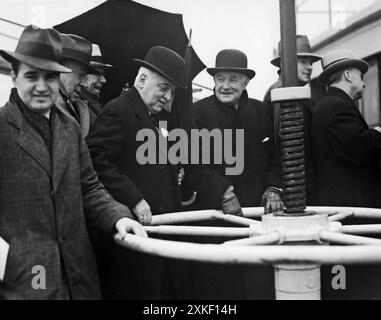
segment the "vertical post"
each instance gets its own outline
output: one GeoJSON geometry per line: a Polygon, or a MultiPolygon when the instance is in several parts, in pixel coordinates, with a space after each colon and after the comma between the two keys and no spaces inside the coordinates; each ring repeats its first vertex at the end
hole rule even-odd
{"type": "Polygon", "coordinates": [[[329,27],[332,28],[332,23],[333,25],[332,20],[332,1],[330,0],[328,0],[328,5],[329,21],[329,27]]]}
{"type": "Polygon", "coordinates": [[[296,43],[296,19],[295,0],[279,0],[280,10],[281,33],[281,37],[282,55],[281,54],[282,67],[283,83],[284,87],[291,87],[296,86],[298,82],[297,73],[297,63],[296,58],[297,54],[296,43]]]}
{"type": "Polygon", "coordinates": [[[304,100],[309,100],[311,95],[309,87],[298,87],[297,59],[296,36],[296,15],[295,0],[279,0],[280,9],[281,31],[281,58],[282,66],[283,88],[273,89],[271,93],[273,103],[280,103],[281,114],[280,119],[281,152],[282,168],[282,179],[284,195],[283,199],[285,207],[284,213],[279,214],[294,215],[305,215],[306,203],[306,179],[304,137],[304,121],[303,104],[304,100]]]}

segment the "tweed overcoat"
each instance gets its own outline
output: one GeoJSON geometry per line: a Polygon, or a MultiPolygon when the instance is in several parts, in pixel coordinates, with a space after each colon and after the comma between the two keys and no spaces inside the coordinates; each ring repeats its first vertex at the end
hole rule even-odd
{"type": "Polygon", "coordinates": [[[133,217],[128,208],[114,201],[99,181],[92,165],[90,156],[77,124],[57,109],[52,125],[52,150],[51,154],[43,138],[23,116],[17,104],[8,102],[0,111],[0,236],[10,244],[4,280],[0,285],[0,290],[5,298],[30,299],[59,299],[67,297],[63,295],[63,288],[69,288],[73,299],[95,299],[100,297],[98,278],[93,252],[88,237],[85,220],[111,233],[115,224],[122,217],[133,217]],[[32,285],[34,266],[41,266],[45,269],[46,290],[35,290],[32,285]]]}

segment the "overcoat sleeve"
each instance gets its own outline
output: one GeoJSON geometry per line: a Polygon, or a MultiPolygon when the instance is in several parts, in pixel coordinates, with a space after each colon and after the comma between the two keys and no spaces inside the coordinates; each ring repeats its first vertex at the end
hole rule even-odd
{"type": "Polygon", "coordinates": [[[222,199],[224,194],[230,185],[233,185],[228,180],[215,171],[211,170],[205,166],[201,165],[185,165],[186,178],[184,181],[185,185],[191,189],[195,190],[200,194],[204,195],[206,201],[207,201],[206,205],[210,208],[220,209],[221,207],[222,199]]]}
{"type": "Polygon", "coordinates": [[[121,204],[114,200],[112,196],[107,192],[103,185],[98,179],[97,175],[93,167],[88,149],[85,142],[81,137],[80,142],[81,170],[81,185],[84,209],[85,209],[86,218],[94,225],[105,231],[112,232],[116,223],[120,219],[126,217],[134,219],[131,211],[126,206],[121,204]]]}
{"type": "Polygon", "coordinates": [[[96,120],[93,127],[86,140],[88,144],[94,167],[100,179],[109,192],[113,195],[116,200],[126,205],[130,208],[134,208],[137,203],[141,201],[144,197],[140,190],[135,184],[127,175],[123,174],[119,171],[115,161],[122,147],[125,147],[125,140],[129,129],[131,116],[123,104],[111,102],[110,104],[105,106],[103,111],[96,120]]]}
{"type": "Polygon", "coordinates": [[[374,163],[381,156],[381,135],[377,130],[365,128],[364,124],[354,110],[351,109],[344,105],[335,104],[332,108],[333,114],[328,123],[328,136],[334,153],[338,157],[353,164],[362,166],[374,163]]]}
{"type": "Polygon", "coordinates": [[[280,147],[276,143],[274,137],[275,137],[274,132],[273,110],[269,108],[268,109],[266,104],[263,109],[265,114],[264,120],[267,125],[265,126],[267,129],[267,135],[269,138],[267,149],[268,153],[268,168],[267,173],[265,179],[265,188],[273,187],[282,188],[281,173],[281,166],[280,147]]]}
{"type": "MultiPolygon", "coordinates": [[[[205,201],[207,201],[206,206],[210,208],[220,209],[221,207],[222,199],[224,194],[228,188],[232,183],[217,172],[208,168],[207,166],[199,164],[200,165],[195,165],[190,164],[183,167],[186,173],[184,181],[185,186],[190,189],[198,192],[199,194],[204,195],[205,201]]],[[[200,116],[198,111],[199,106],[194,104],[194,111],[192,114],[190,122],[192,127],[196,129],[200,128],[199,123],[198,117],[200,116]]],[[[191,154],[191,146],[190,146],[189,154],[191,154]]]]}

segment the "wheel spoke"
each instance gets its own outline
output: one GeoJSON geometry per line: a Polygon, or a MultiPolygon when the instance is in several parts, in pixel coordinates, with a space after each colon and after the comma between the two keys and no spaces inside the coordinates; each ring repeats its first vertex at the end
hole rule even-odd
{"type": "Polygon", "coordinates": [[[260,236],[253,237],[245,239],[236,240],[224,242],[223,245],[230,246],[241,246],[262,245],[269,245],[280,244],[281,240],[281,234],[278,232],[273,232],[268,234],[260,236]]]}
{"type": "Polygon", "coordinates": [[[250,228],[234,228],[212,227],[206,227],[184,226],[148,226],[144,229],[150,234],[165,235],[173,235],[196,236],[204,236],[227,237],[249,237],[251,233],[250,228]]]}
{"type": "Polygon", "coordinates": [[[322,242],[326,242],[338,244],[349,245],[381,245],[381,240],[364,237],[349,235],[326,231],[321,231],[319,234],[320,239],[322,242]]]}
{"type": "Polygon", "coordinates": [[[348,225],[342,226],[342,231],[344,234],[361,235],[374,235],[381,234],[381,225],[379,224],[377,225],[348,225]]]}

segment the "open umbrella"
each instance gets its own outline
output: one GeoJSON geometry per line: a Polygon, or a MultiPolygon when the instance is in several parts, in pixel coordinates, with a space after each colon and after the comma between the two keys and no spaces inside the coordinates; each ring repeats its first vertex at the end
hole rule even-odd
{"type": "MultiPolygon", "coordinates": [[[[139,67],[132,60],[136,58],[143,59],[150,48],[157,45],[168,47],[184,57],[188,42],[187,36],[183,26],[182,15],[165,12],[127,0],[109,0],[87,12],[54,27],[60,32],[77,34],[100,46],[105,61],[115,66],[107,75],[108,82],[104,88],[101,99],[104,103],[118,96],[125,82],[132,86],[139,67]]],[[[192,55],[192,79],[206,67],[193,50],[192,55]]]]}

